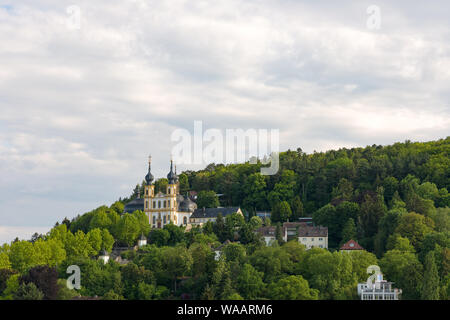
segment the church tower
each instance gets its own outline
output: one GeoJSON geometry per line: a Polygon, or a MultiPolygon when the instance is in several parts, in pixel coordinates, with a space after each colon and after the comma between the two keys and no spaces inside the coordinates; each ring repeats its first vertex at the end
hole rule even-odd
{"type": "Polygon", "coordinates": [[[145,182],[146,182],[144,194],[144,211],[149,218],[150,225],[151,223],[150,219],[151,219],[152,214],[152,209],[154,209],[154,205],[153,201],[152,201],[155,196],[155,187],[152,183],[154,179],[154,178],[151,172],[151,156],[149,156],[148,167],[148,172],[146,176],[145,177],[145,182]]]}
{"type": "Polygon", "coordinates": [[[178,185],[177,180],[178,180],[176,175],[173,171],[173,160],[171,160],[170,171],[167,176],[168,182],[167,188],[166,195],[168,198],[168,206],[170,213],[170,221],[174,223],[174,224],[178,224],[176,212],[177,210],[177,201],[178,185]]]}

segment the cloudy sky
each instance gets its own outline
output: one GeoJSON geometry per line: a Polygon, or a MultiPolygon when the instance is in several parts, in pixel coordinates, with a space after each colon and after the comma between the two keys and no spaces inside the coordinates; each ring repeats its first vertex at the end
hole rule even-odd
{"type": "Polygon", "coordinates": [[[157,177],[167,174],[172,144],[169,137],[176,128],[192,131],[194,120],[202,120],[204,128],[255,128],[280,129],[280,150],[301,148],[307,152],[327,150],[333,148],[385,144],[403,140],[425,141],[445,137],[449,134],[450,68],[450,2],[432,0],[415,5],[408,1],[346,1],[216,0],[212,1],[178,0],[116,0],[0,0],[0,243],[19,237],[28,239],[34,231],[46,232],[56,221],[82,213],[130,194],[133,186],[145,176],[147,156],[152,153],[154,173],[157,177]],[[379,8],[380,20],[369,9],[372,4],[379,8]]]}

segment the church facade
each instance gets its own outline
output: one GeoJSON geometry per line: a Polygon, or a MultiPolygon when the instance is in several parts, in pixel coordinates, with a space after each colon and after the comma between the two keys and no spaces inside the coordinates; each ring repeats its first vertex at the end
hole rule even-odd
{"type": "Polygon", "coordinates": [[[180,194],[179,182],[177,174],[173,170],[173,163],[171,160],[170,171],[167,176],[168,184],[164,193],[160,191],[155,194],[155,187],[153,183],[154,178],[151,172],[151,157],[149,157],[149,163],[148,172],[145,178],[145,185],[143,202],[144,206],[143,210],[149,218],[150,225],[154,228],[162,228],[167,224],[171,223],[178,226],[187,226],[190,222],[190,217],[197,208],[197,205],[192,201],[188,195],[184,196],[180,194]]]}

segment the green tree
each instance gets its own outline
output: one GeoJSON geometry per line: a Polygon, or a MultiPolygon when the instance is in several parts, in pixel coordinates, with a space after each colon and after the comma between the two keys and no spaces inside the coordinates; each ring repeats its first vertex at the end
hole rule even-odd
{"type": "Polygon", "coordinates": [[[236,243],[228,243],[223,249],[223,253],[225,258],[228,262],[232,261],[236,261],[240,263],[244,261],[246,255],[246,251],[244,246],[240,244],[236,243]]]}
{"type": "Polygon", "coordinates": [[[424,269],[424,275],[421,296],[422,300],[439,300],[439,279],[438,270],[435,262],[434,253],[430,251],[426,256],[425,260],[424,269]]]}
{"type": "Polygon", "coordinates": [[[292,201],[291,205],[292,211],[292,215],[291,220],[293,221],[297,221],[299,218],[305,216],[303,204],[301,200],[300,196],[295,196],[292,201]]]}
{"type": "Polygon", "coordinates": [[[290,170],[283,170],[281,177],[281,182],[276,183],[272,191],[268,195],[268,201],[272,209],[279,203],[286,200],[287,203],[291,202],[294,196],[294,191],[296,188],[296,175],[294,171],[290,170]]]}
{"type": "Polygon", "coordinates": [[[166,229],[153,229],[150,233],[150,243],[154,244],[160,247],[163,246],[167,245],[170,238],[170,234],[168,230],[166,229]]]}
{"type": "Polygon", "coordinates": [[[315,289],[311,289],[309,286],[308,281],[304,279],[301,275],[292,275],[273,283],[269,287],[269,292],[272,299],[277,300],[318,300],[319,291],[315,289]]]}
{"type": "Polygon", "coordinates": [[[10,250],[9,258],[12,268],[20,272],[23,272],[30,268],[36,264],[36,258],[35,253],[33,248],[33,244],[27,241],[20,241],[12,243],[10,250]]]}
{"type": "Polygon", "coordinates": [[[274,222],[285,222],[291,217],[292,213],[289,203],[286,201],[282,201],[274,205],[271,215],[271,220],[274,222]]]}
{"type": "Polygon", "coordinates": [[[130,246],[134,245],[139,235],[140,235],[141,227],[138,220],[133,214],[125,213],[119,222],[118,231],[118,240],[122,243],[130,246]]]}
{"type": "Polygon", "coordinates": [[[344,226],[342,230],[342,238],[341,243],[344,243],[352,239],[356,240],[356,226],[354,220],[355,219],[349,218],[344,226]]]}
{"type": "Polygon", "coordinates": [[[165,178],[160,178],[155,181],[155,194],[157,194],[159,192],[166,193],[167,188],[168,184],[168,180],[165,178]]]}
{"type": "Polygon", "coordinates": [[[115,241],[114,237],[113,237],[107,229],[103,229],[101,230],[102,244],[102,249],[108,251],[106,252],[111,252],[112,249],[115,241]]]}
{"type": "Polygon", "coordinates": [[[263,275],[262,272],[259,272],[249,264],[245,263],[242,267],[240,271],[239,275],[237,279],[237,286],[240,294],[246,299],[257,299],[261,293],[264,288],[264,284],[262,279],[263,275]]]}
{"type": "Polygon", "coordinates": [[[190,190],[189,181],[188,176],[184,173],[180,173],[182,174],[178,175],[180,188],[180,193],[183,194],[184,194],[190,190]]]}
{"type": "Polygon", "coordinates": [[[213,191],[212,190],[208,191],[203,190],[198,193],[197,198],[197,204],[198,208],[216,208],[220,205],[219,200],[217,194],[213,191]]]}
{"type": "Polygon", "coordinates": [[[184,227],[177,226],[171,223],[165,225],[163,228],[169,232],[169,238],[167,242],[168,245],[175,245],[184,241],[185,240],[185,236],[184,227]]]}
{"type": "Polygon", "coordinates": [[[360,210],[360,224],[362,228],[363,234],[365,238],[372,238],[377,233],[378,229],[378,224],[380,220],[385,214],[387,210],[382,198],[379,194],[374,197],[367,195],[364,197],[364,201],[361,205],[360,210]]]}
{"type": "Polygon", "coordinates": [[[421,246],[422,242],[427,234],[433,231],[434,224],[432,220],[428,217],[413,212],[409,212],[411,213],[404,214],[400,217],[398,225],[396,229],[396,233],[398,233],[402,236],[408,238],[413,246],[417,249],[421,246]]]}
{"type": "Polygon", "coordinates": [[[43,265],[44,264],[50,266],[56,266],[60,264],[65,260],[67,256],[64,247],[63,243],[59,240],[55,239],[48,239],[45,241],[42,239],[38,239],[33,245],[35,264],[43,265]]]}
{"type": "MultiPolygon", "coordinates": [[[[111,219],[109,217],[107,212],[104,207],[99,210],[97,210],[90,221],[90,228],[91,230],[97,228],[101,229],[105,228],[107,229],[111,227],[112,223],[111,219]]],[[[114,206],[117,207],[117,206],[118,205],[114,206]]]]}
{"type": "Polygon", "coordinates": [[[263,210],[268,208],[267,197],[267,191],[266,178],[259,173],[254,173],[249,175],[246,180],[243,186],[243,191],[245,195],[243,202],[243,206],[248,209],[258,209],[263,210]]]}
{"type": "Polygon", "coordinates": [[[18,288],[16,293],[14,295],[14,299],[17,300],[42,300],[44,296],[44,294],[38,289],[34,283],[22,283],[18,288]]]}
{"type": "Polygon", "coordinates": [[[386,252],[384,256],[380,261],[380,266],[386,278],[395,283],[397,287],[402,289],[402,297],[405,299],[420,299],[420,289],[423,279],[423,268],[416,255],[412,252],[394,249],[386,252]]]}
{"type": "Polygon", "coordinates": [[[332,191],[332,197],[335,198],[341,199],[345,201],[349,201],[352,198],[353,194],[353,187],[352,182],[344,178],[341,178],[336,188],[335,186],[332,191]]]}
{"type": "Polygon", "coordinates": [[[95,228],[88,232],[87,237],[89,245],[92,247],[95,253],[93,254],[97,255],[100,251],[102,248],[103,241],[102,238],[102,233],[101,229],[97,228],[95,228]]]}
{"type": "Polygon", "coordinates": [[[162,267],[171,279],[173,280],[174,290],[176,293],[176,286],[177,278],[184,275],[188,275],[190,272],[192,267],[193,261],[192,257],[186,248],[180,246],[175,247],[165,247],[162,256],[162,267]]]}

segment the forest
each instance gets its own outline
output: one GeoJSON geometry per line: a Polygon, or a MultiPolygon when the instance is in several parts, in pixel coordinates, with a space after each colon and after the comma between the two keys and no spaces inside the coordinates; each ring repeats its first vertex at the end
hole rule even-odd
{"type": "MultiPolygon", "coordinates": [[[[124,205],[143,193],[143,183],[138,183],[130,195],[111,204],[57,223],[47,234],[36,234],[29,240],[16,240],[0,247],[0,299],[58,299],[65,300],[80,296],[111,300],[136,299],[252,299],[337,300],[358,299],[356,287],[358,282],[365,282],[368,276],[366,270],[369,265],[379,265],[385,278],[403,291],[401,299],[450,300],[450,197],[448,190],[450,183],[450,137],[425,143],[407,141],[386,146],[376,145],[308,154],[299,149],[280,153],[280,170],[275,176],[260,175],[261,164],[210,164],[203,170],[182,172],[179,176],[181,192],[196,191],[198,207],[240,206],[245,215],[232,214],[189,230],[170,224],[161,229],[151,229],[147,216],[141,211],[123,214],[124,205]],[[301,217],[312,217],[315,224],[328,227],[329,249],[312,248],[308,250],[296,241],[284,242],[279,236],[273,245],[267,246],[255,230],[264,225],[280,226],[285,221],[296,221],[301,217]],[[132,247],[143,234],[150,242],[138,250],[125,250],[120,256],[129,262],[122,264],[112,260],[105,264],[97,259],[101,251],[111,252],[114,247],[132,247]],[[70,290],[66,287],[67,269],[71,264],[81,267],[81,290],[70,290]],[[347,253],[339,252],[339,246],[350,239],[356,240],[366,250],[347,253]],[[262,220],[254,214],[258,211],[271,211],[271,218],[262,220]]],[[[164,189],[168,179],[155,180],[156,191],[164,189]]]]}

